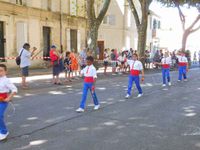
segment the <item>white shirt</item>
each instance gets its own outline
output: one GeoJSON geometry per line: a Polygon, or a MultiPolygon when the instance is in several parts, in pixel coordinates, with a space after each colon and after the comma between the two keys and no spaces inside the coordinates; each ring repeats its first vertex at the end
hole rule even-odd
{"type": "Polygon", "coordinates": [[[132,60],[127,60],[128,65],[129,65],[131,70],[141,70],[139,71],[143,70],[143,66],[141,62],[137,60],[136,61],[132,60]]]}
{"type": "Polygon", "coordinates": [[[91,66],[86,66],[82,71],[81,69],[81,74],[85,76],[86,77],[90,77],[97,78],[97,72],[95,67],[93,66],[95,65],[89,65],[91,66]]]}
{"type": "Polygon", "coordinates": [[[104,52],[104,61],[108,61],[109,59],[109,54],[106,52],[104,52]]]}
{"type": "Polygon", "coordinates": [[[11,90],[12,93],[15,92],[17,93],[17,89],[15,85],[12,83],[11,82],[5,75],[4,77],[0,77],[0,93],[9,93],[11,90]]]}
{"type": "Polygon", "coordinates": [[[184,56],[177,56],[179,62],[183,63],[187,63],[188,61],[186,57],[184,56]]]}
{"type": "Polygon", "coordinates": [[[31,65],[30,60],[31,56],[31,52],[27,51],[27,50],[22,48],[19,52],[19,56],[21,54],[21,59],[20,68],[23,68],[31,65]],[[21,51],[23,50],[23,52],[21,51]],[[22,54],[20,53],[22,52],[22,54]]]}
{"type": "Polygon", "coordinates": [[[125,54],[124,56],[120,55],[118,58],[118,61],[123,62],[125,62],[126,58],[125,54]]]}
{"type": "Polygon", "coordinates": [[[167,57],[165,58],[166,57],[162,58],[161,63],[164,64],[170,64],[168,65],[172,64],[172,62],[171,57],[167,57]]]}

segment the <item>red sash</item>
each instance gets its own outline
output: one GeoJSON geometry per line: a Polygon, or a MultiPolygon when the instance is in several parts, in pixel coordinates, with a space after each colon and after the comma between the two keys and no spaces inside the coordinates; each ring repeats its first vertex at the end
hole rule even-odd
{"type": "Polygon", "coordinates": [[[134,76],[139,76],[140,72],[139,70],[133,70],[133,68],[130,72],[131,75],[134,76]]]}
{"type": "Polygon", "coordinates": [[[179,66],[187,66],[187,63],[185,62],[179,62],[179,66]]]}
{"type": "Polygon", "coordinates": [[[8,94],[6,93],[0,93],[0,101],[4,101],[8,96],[8,94]]]}
{"type": "Polygon", "coordinates": [[[85,77],[84,80],[85,83],[93,83],[94,82],[94,78],[92,77],[85,77]]]}
{"type": "Polygon", "coordinates": [[[170,65],[168,64],[162,64],[162,68],[167,69],[171,68],[170,67],[170,65]]]}

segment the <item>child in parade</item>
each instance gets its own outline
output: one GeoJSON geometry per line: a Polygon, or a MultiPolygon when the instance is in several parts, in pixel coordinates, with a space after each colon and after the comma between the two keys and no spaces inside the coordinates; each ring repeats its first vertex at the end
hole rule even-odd
{"type": "Polygon", "coordinates": [[[6,110],[6,109],[8,106],[8,104],[16,93],[17,93],[17,89],[15,85],[11,83],[9,79],[6,76],[7,69],[6,65],[2,64],[0,64],[0,141],[5,140],[9,134],[9,133],[6,127],[4,120],[4,114],[6,110]]]}
{"type": "Polygon", "coordinates": [[[71,82],[72,82],[71,78],[72,70],[71,65],[72,63],[70,55],[70,52],[66,52],[66,55],[64,60],[65,74],[65,80],[71,82]]]}
{"type": "Polygon", "coordinates": [[[107,71],[106,73],[108,65],[109,61],[109,55],[107,49],[105,49],[104,52],[104,75],[106,75],[107,71]]]}
{"type": "Polygon", "coordinates": [[[182,81],[182,76],[185,82],[186,80],[187,82],[187,74],[189,66],[188,64],[188,60],[185,56],[185,53],[184,52],[180,52],[178,56],[177,57],[178,59],[179,73],[178,81],[182,81]]]}
{"type": "Polygon", "coordinates": [[[98,110],[100,107],[95,91],[95,84],[97,76],[96,69],[93,64],[94,60],[95,59],[91,56],[89,56],[86,58],[87,64],[87,66],[81,71],[81,75],[85,75],[84,76],[83,93],[82,98],[80,105],[80,106],[76,111],[80,113],[83,112],[84,112],[86,100],[87,98],[87,93],[89,89],[90,91],[91,92],[94,103],[95,107],[94,105],[94,110],[98,110]]]}
{"type": "Polygon", "coordinates": [[[162,73],[163,85],[161,86],[165,87],[166,85],[166,79],[167,77],[168,85],[171,86],[171,84],[170,80],[171,82],[170,77],[170,65],[172,64],[172,60],[171,57],[170,57],[168,52],[165,52],[164,56],[161,60],[161,63],[157,63],[157,64],[162,66],[162,73]]]}
{"type": "Polygon", "coordinates": [[[137,88],[139,93],[137,97],[138,97],[138,98],[142,96],[143,94],[140,84],[140,79],[139,75],[141,71],[142,73],[142,78],[141,80],[143,83],[144,79],[144,72],[142,63],[138,60],[138,56],[137,54],[133,54],[133,59],[131,60],[127,60],[128,65],[129,63],[130,68],[130,72],[128,85],[128,89],[127,94],[125,98],[128,98],[126,99],[130,98],[132,89],[133,81],[135,82],[137,88]]]}

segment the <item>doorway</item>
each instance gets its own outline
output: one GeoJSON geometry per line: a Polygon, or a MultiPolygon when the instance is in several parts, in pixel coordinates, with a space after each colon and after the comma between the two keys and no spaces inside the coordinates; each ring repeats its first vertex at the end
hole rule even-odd
{"type": "Polygon", "coordinates": [[[70,44],[71,48],[70,46],[71,50],[70,48],[71,52],[73,49],[76,54],[77,52],[77,41],[78,43],[77,38],[77,30],[71,29],[70,30],[70,44]]]}
{"type": "MultiPolygon", "coordinates": [[[[49,51],[50,53],[50,48],[51,34],[51,28],[49,27],[43,27],[43,57],[48,57],[50,56],[49,51]]],[[[46,59],[44,58],[44,60],[48,60],[50,59],[46,59]]]]}
{"type": "Polygon", "coordinates": [[[102,60],[104,59],[104,41],[98,41],[97,44],[99,52],[99,59],[102,60]]]}
{"type": "MultiPolygon", "coordinates": [[[[0,57],[3,57],[4,59],[5,55],[5,49],[4,42],[5,44],[4,33],[4,23],[0,21],[0,57]]],[[[5,60],[0,60],[0,62],[5,62],[5,60]]]]}

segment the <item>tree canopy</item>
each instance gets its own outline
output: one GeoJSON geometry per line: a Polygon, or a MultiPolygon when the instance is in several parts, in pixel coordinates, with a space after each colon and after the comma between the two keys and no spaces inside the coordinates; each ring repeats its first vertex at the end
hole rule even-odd
{"type": "Polygon", "coordinates": [[[156,1],[160,2],[165,5],[169,7],[176,7],[177,5],[182,6],[186,6],[187,5],[189,7],[196,7],[200,13],[200,0],[158,0],[156,1]]]}

